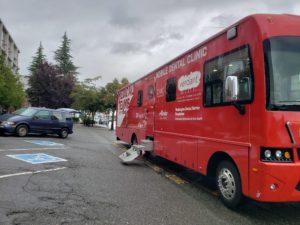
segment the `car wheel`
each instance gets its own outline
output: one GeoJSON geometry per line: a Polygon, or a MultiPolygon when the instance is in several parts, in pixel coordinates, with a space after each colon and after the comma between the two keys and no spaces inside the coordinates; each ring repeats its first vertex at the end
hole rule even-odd
{"type": "Polygon", "coordinates": [[[28,132],[28,127],[25,125],[21,125],[16,128],[16,132],[17,136],[22,137],[23,137],[27,136],[28,132]]]}
{"type": "Polygon", "coordinates": [[[59,136],[62,138],[64,138],[64,139],[68,137],[68,129],[66,128],[62,128],[64,129],[61,129],[59,136]]]}
{"type": "Polygon", "coordinates": [[[216,180],[218,191],[219,189],[221,201],[229,208],[235,209],[241,202],[242,200],[242,189],[240,176],[238,171],[235,165],[231,162],[226,160],[227,161],[222,161],[217,168],[216,180]]]}

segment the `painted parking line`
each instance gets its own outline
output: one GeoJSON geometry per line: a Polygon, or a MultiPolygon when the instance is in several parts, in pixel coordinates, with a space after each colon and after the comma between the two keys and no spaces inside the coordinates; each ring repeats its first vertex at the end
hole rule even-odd
{"type": "Polygon", "coordinates": [[[0,152],[13,151],[34,151],[49,150],[58,150],[69,149],[65,147],[56,147],[58,148],[53,147],[51,148],[25,148],[9,149],[0,149],[0,152]]]}
{"type": "Polygon", "coordinates": [[[65,159],[57,157],[42,153],[38,153],[36,154],[23,154],[11,155],[7,155],[8,157],[20,160],[28,163],[35,164],[50,163],[59,162],[68,161],[65,159]]]}
{"type": "Polygon", "coordinates": [[[25,140],[23,141],[38,145],[47,146],[63,146],[64,144],[54,142],[50,141],[38,140],[25,140]]]}
{"type": "MultiPolygon", "coordinates": [[[[172,173],[168,172],[162,168],[156,165],[155,165],[148,161],[145,161],[145,163],[146,165],[157,173],[162,174],[167,178],[178,185],[190,184],[191,183],[187,180],[176,175],[172,173]]],[[[219,195],[220,194],[216,191],[212,190],[208,188],[203,185],[196,186],[206,192],[210,194],[218,197],[219,195]]]]}
{"type": "Polygon", "coordinates": [[[1,174],[0,179],[12,177],[16,176],[27,175],[36,174],[49,172],[62,170],[68,168],[66,167],[60,167],[58,168],[50,169],[46,170],[30,171],[17,173],[11,174],[2,175],[1,174]]]}

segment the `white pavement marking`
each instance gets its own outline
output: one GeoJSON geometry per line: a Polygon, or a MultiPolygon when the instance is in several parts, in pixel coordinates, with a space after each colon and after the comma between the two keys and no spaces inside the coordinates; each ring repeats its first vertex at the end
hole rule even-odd
{"type": "Polygon", "coordinates": [[[49,155],[42,153],[38,153],[36,154],[24,154],[10,155],[6,155],[6,156],[19,160],[29,163],[33,164],[50,163],[68,161],[65,159],[49,155]]]}
{"type": "Polygon", "coordinates": [[[16,149],[0,149],[0,152],[11,151],[34,151],[49,150],[57,150],[68,149],[65,147],[58,147],[56,148],[32,148],[16,149]]]}
{"type": "Polygon", "coordinates": [[[37,145],[50,146],[64,146],[64,144],[59,143],[51,141],[41,140],[23,140],[26,142],[37,145]]]}
{"type": "Polygon", "coordinates": [[[16,176],[26,175],[35,174],[50,172],[55,171],[66,169],[68,167],[61,167],[57,168],[45,170],[41,170],[35,171],[24,172],[12,174],[2,175],[1,174],[0,179],[11,177],[16,176]]]}

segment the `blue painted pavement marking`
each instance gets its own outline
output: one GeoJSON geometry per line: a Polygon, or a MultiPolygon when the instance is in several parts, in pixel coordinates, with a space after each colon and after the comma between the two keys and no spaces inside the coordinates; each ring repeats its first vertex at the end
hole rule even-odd
{"type": "Polygon", "coordinates": [[[37,145],[48,146],[63,146],[63,144],[50,141],[38,140],[26,140],[26,142],[32,143],[37,145]]]}
{"type": "Polygon", "coordinates": [[[28,163],[34,164],[49,163],[65,161],[68,161],[65,159],[49,155],[42,153],[38,153],[36,154],[25,154],[9,155],[6,156],[23,161],[27,162],[28,163]]]}

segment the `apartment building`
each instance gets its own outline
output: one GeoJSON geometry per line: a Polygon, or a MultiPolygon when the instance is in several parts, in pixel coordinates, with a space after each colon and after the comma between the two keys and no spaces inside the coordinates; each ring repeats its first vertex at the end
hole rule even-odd
{"type": "Polygon", "coordinates": [[[4,56],[7,63],[12,69],[16,74],[19,68],[18,65],[18,57],[20,52],[16,44],[6,28],[0,18],[0,51],[4,56]]]}

